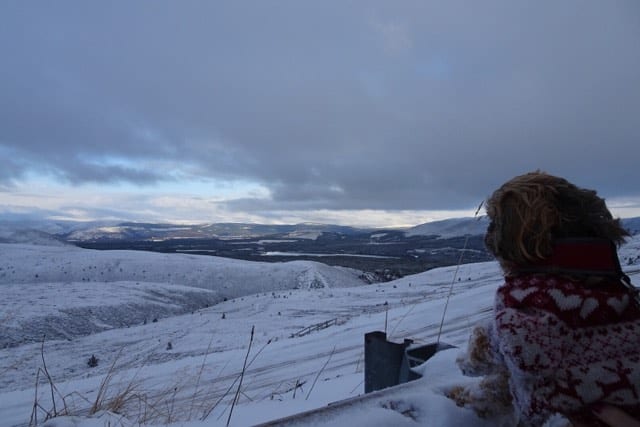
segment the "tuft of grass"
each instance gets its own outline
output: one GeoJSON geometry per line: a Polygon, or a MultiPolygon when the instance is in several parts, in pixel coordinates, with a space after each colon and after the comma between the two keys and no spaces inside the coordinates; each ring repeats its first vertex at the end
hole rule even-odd
{"type": "Polygon", "coordinates": [[[204,412],[200,420],[205,421],[216,407],[224,400],[231,391],[235,385],[238,380],[243,376],[245,371],[249,368],[262,352],[274,339],[269,339],[256,353],[246,365],[241,373],[235,379],[222,396],[218,398],[215,403],[206,410],[204,412]]]}
{"type": "Polygon", "coordinates": [[[89,410],[89,414],[92,415],[96,413],[101,410],[105,409],[105,402],[108,388],[111,381],[113,377],[116,363],[122,352],[122,348],[116,356],[109,369],[105,377],[102,381],[98,389],[98,392],[94,401],[90,409],[89,410]]]}
{"type": "Polygon", "coordinates": [[[231,407],[227,421],[226,426],[229,426],[233,411],[234,407],[238,400],[243,380],[247,367],[247,363],[253,341],[254,338],[255,326],[252,326],[248,348],[245,357],[237,390],[231,406],[231,407]]]}
{"type": "Polygon", "coordinates": [[[56,386],[51,375],[50,374],[47,367],[44,352],[44,344],[46,336],[43,336],[41,346],[41,358],[43,366],[38,368],[36,373],[35,394],[29,426],[36,426],[38,423],[38,415],[40,411],[44,414],[44,418],[43,422],[55,417],[64,415],[68,415],[68,410],[66,400],[66,396],[62,395],[56,386]],[[48,382],[51,396],[51,402],[52,408],[47,409],[38,401],[38,388],[40,380],[40,374],[43,374],[48,382]],[[56,396],[63,406],[58,411],[56,396]]]}
{"type": "Polygon", "coordinates": [[[148,393],[143,390],[140,383],[133,380],[127,382],[125,386],[112,394],[110,392],[112,388],[111,383],[114,377],[116,364],[122,352],[122,348],[101,383],[96,396],[89,411],[89,416],[101,411],[106,411],[127,416],[135,413],[136,422],[141,423],[155,422],[170,423],[174,420],[174,413],[176,396],[181,389],[179,385],[173,385],[157,393],[148,393]]]}
{"type": "Polygon", "coordinates": [[[327,360],[315,377],[310,389],[306,396],[305,400],[308,400],[313,389],[318,379],[326,367],[329,363],[336,349],[336,346],[334,346],[327,360]]]}

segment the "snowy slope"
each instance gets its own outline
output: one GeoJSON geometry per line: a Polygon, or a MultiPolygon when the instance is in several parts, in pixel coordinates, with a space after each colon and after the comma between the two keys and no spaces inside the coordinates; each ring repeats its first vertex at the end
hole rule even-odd
{"type": "Polygon", "coordinates": [[[45,334],[48,339],[69,339],[117,327],[127,327],[164,317],[190,312],[229,299],[257,293],[291,289],[356,286],[365,284],[358,277],[359,271],[307,261],[283,263],[260,263],[205,256],[127,251],[93,251],[68,246],[64,247],[15,244],[0,244],[0,289],[4,297],[0,301],[0,316],[4,329],[0,337],[0,348],[28,342],[40,341],[45,334]]]}
{"type": "MultiPolygon", "coordinates": [[[[226,392],[238,377],[249,340],[250,327],[256,326],[252,355],[255,359],[244,380],[246,398],[242,399],[235,416],[237,425],[248,425],[309,409],[361,393],[363,335],[369,331],[384,328],[385,312],[388,307],[388,329],[393,340],[411,337],[420,342],[432,340],[437,331],[444,296],[453,273],[451,268],[390,283],[363,287],[282,291],[230,300],[196,313],[160,320],[156,323],[104,332],[68,341],[46,342],[45,351],[49,371],[54,373],[62,394],[77,392],[91,397],[114,361],[118,367],[118,380],[113,380],[115,390],[125,387],[132,378],[155,399],[161,399],[173,386],[179,386],[174,417],[198,419],[220,398],[224,398],[207,419],[209,425],[216,425],[219,415],[222,425],[231,395],[226,392]],[[331,319],[338,319],[337,324],[302,337],[290,338],[292,334],[304,328],[331,319]],[[313,399],[304,400],[316,375],[330,356],[331,360],[312,393],[313,399]],[[94,353],[102,360],[98,368],[88,369],[85,361],[94,353]],[[295,386],[296,381],[305,383],[295,399],[289,389],[295,386]],[[167,342],[172,342],[172,350],[167,350],[167,342]],[[200,373],[206,356],[205,369],[200,373]]],[[[461,285],[455,292],[446,332],[447,341],[463,345],[470,324],[487,315],[495,286],[499,283],[497,265],[461,266],[461,285]],[[464,293],[461,302],[458,293],[464,293]]],[[[15,401],[16,418],[23,419],[32,406],[36,366],[41,365],[40,344],[29,344],[0,352],[0,365],[13,367],[0,376],[0,390],[16,390],[0,396],[1,401],[15,401]]],[[[160,417],[150,421],[162,423],[167,419],[160,417]]],[[[87,404],[79,400],[79,409],[87,404]]]]}
{"type": "Polygon", "coordinates": [[[427,236],[431,235],[435,235],[441,238],[448,238],[469,235],[483,235],[486,231],[488,224],[488,219],[485,215],[477,218],[457,218],[431,222],[419,225],[404,231],[407,236],[423,235],[427,236]]]}
{"type": "MultiPolygon", "coordinates": [[[[43,366],[42,355],[56,386],[57,411],[64,407],[81,418],[56,418],[56,427],[118,425],[164,425],[197,427],[226,424],[249,345],[251,328],[255,328],[241,390],[231,418],[231,425],[240,426],[252,425],[324,406],[329,403],[355,397],[363,393],[363,337],[366,332],[385,329],[394,342],[411,337],[418,343],[432,342],[437,334],[449,285],[455,284],[443,328],[443,341],[463,347],[473,323],[490,316],[494,290],[501,282],[501,274],[495,262],[438,269],[386,283],[366,286],[262,290],[181,315],[162,318],[155,322],[108,330],[66,340],[46,341],[43,354],[39,343],[29,343],[0,350],[0,412],[6,425],[28,425],[35,398],[40,408],[37,412],[40,423],[52,407],[50,390],[41,375],[38,390],[34,390],[37,368],[43,366]],[[133,390],[118,411],[125,416],[100,413],[92,418],[85,417],[97,398],[105,409],[110,399],[128,387],[133,390]],[[303,336],[295,335],[304,328],[329,321],[328,326],[303,336]],[[97,394],[109,371],[112,375],[103,400],[97,394]],[[89,368],[86,362],[93,353],[99,358],[98,367],[89,368]]],[[[331,409],[315,419],[298,419],[297,425],[331,425],[370,426],[374,425],[477,426],[489,425],[468,411],[458,408],[443,396],[443,388],[471,380],[460,376],[454,362],[456,350],[439,353],[424,365],[425,378],[360,403],[331,409]]],[[[621,252],[621,259],[640,259],[640,238],[636,236],[621,252]]],[[[83,258],[91,258],[93,252],[73,249],[68,256],[72,263],[87,266],[83,258]]],[[[18,302],[32,297],[25,278],[23,294],[16,285],[11,299],[18,302]]],[[[50,248],[31,248],[30,258],[36,260],[53,256],[50,248]]],[[[60,298],[57,303],[62,307],[73,308],[79,302],[73,298],[60,298]]],[[[635,282],[640,262],[624,266],[635,282]]],[[[97,282],[101,287],[126,282],[126,277],[117,276],[115,282],[97,282]]],[[[49,301],[35,302],[33,310],[47,310],[49,301]]],[[[154,258],[164,264],[179,255],[154,258]]],[[[122,292],[117,298],[125,305],[130,295],[122,292]]],[[[0,319],[7,318],[7,306],[2,306],[0,319]]],[[[10,249],[2,245],[3,256],[10,249]]]]}
{"type": "MultiPolygon", "coordinates": [[[[483,235],[486,231],[489,222],[488,217],[486,215],[476,218],[467,217],[463,218],[455,218],[421,224],[404,231],[407,236],[422,235],[435,235],[443,238],[447,238],[468,235],[483,235]]],[[[623,226],[633,234],[640,232],[640,217],[622,219],[623,226]]]]}
{"type": "Polygon", "coordinates": [[[33,244],[41,246],[68,246],[70,245],[48,233],[33,229],[22,229],[5,226],[0,226],[0,243],[18,243],[33,244]]]}

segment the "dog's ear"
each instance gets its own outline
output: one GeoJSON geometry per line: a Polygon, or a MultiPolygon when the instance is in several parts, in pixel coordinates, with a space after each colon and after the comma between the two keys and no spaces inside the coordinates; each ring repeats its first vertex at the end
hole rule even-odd
{"type": "Polygon", "coordinates": [[[559,189],[559,206],[562,213],[561,223],[555,233],[557,237],[596,237],[608,239],[620,246],[630,234],[621,224],[620,220],[613,217],[606,205],[604,199],[600,198],[594,190],[567,187],[559,189]]]}

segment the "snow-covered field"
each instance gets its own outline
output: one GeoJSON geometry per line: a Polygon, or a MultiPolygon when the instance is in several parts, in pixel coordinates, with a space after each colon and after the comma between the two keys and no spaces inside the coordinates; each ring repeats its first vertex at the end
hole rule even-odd
{"type": "MultiPolygon", "coordinates": [[[[32,421],[44,422],[47,412],[68,413],[74,417],[54,418],[47,426],[159,425],[192,426],[226,425],[231,411],[230,426],[254,425],[363,395],[363,336],[370,331],[385,329],[393,342],[409,338],[420,344],[435,341],[450,283],[454,284],[442,335],[445,342],[464,347],[471,325],[490,315],[494,290],[502,281],[497,263],[472,264],[438,269],[383,284],[366,285],[358,279],[358,272],[306,261],[274,264],[239,261],[212,257],[120,251],[98,252],[71,247],[0,243],[0,425],[25,426],[32,421]],[[329,326],[304,335],[297,332],[325,321],[329,326]],[[96,368],[86,364],[92,355],[99,359],[96,368]],[[46,380],[45,366],[55,388],[46,380]]],[[[424,378],[367,399],[335,406],[324,412],[274,424],[301,425],[389,425],[476,426],[491,425],[443,397],[444,387],[474,380],[460,376],[454,362],[459,349],[442,351],[423,365],[424,378]]],[[[640,265],[640,236],[636,236],[619,253],[624,268],[633,275],[640,265]]]]}

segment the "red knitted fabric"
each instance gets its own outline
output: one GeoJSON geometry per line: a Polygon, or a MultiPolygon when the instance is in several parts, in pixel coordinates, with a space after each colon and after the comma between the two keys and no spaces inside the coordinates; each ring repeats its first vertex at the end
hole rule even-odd
{"type": "Polygon", "coordinates": [[[614,278],[606,279],[595,287],[589,287],[579,280],[553,274],[528,274],[515,277],[507,277],[506,282],[497,292],[494,344],[504,359],[511,376],[510,386],[518,412],[534,425],[542,424],[551,413],[558,412],[564,414],[584,413],[590,404],[604,402],[624,407],[634,413],[640,413],[640,309],[627,288],[614,278]]]}

